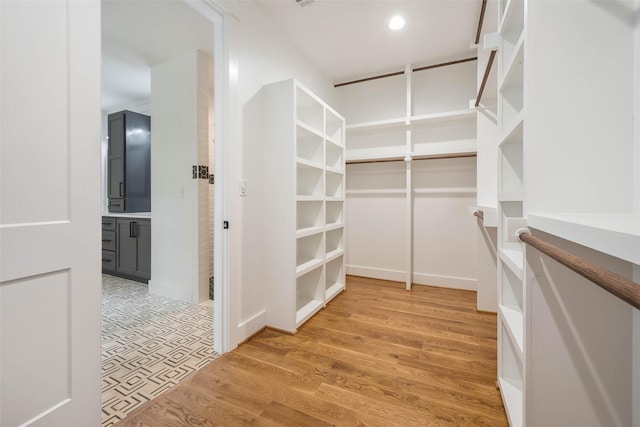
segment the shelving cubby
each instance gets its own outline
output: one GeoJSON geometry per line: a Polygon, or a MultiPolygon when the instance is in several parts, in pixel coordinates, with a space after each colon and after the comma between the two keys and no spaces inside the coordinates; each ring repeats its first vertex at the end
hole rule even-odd
{"type": "Polygon", "coordinates": [[[332,298],[344,289],[344,261],[342,243],[336,236],[344,232],[344,217],[345,125],[343,117],[294,79],[265,85],[260,94],[264,103],[258,119],[263,122],[262,132],[255,133],[264,149],[264,241],[268,247],[265,252],[266,320],[268,326],[292,332],[324,306],[328,295],[332,298]],[[326,273],[329,262],[332,283],[329,294],[326,273]],[[327,237],[331,247],[335,247],[331,257],[327,257],[327,237]]]}

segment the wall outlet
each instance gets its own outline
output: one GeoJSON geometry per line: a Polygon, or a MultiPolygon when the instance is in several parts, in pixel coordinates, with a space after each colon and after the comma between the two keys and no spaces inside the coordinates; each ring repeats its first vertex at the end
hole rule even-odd
{"type": "Polygon", "coordinates": [[[247,195],[246,181],[244,180],[240,180],[239,183],[239,196],[244,197],[248,196],[247,195]]]}

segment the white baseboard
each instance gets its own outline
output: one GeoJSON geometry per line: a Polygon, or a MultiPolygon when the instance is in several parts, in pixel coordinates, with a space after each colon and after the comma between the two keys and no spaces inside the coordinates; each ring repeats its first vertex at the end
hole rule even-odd
{"type": "Polygon", "coordinates": [[[194,304],[200,303],[198,301],[193,299],[193,295],[189,287],[181,286],[165,282],[161,282],[157,280],[149,280],[148,285],[148,289],[150,293],[194,304]]]}
{"type": "Polygon", "coordinates": [[[239,323],[237,327],[238,331],[238,342],[242,342],[266,326],[266,310],[262,310],[248,319],[243,321],[239,323]]]}
{"type": "MultiPolygon", "coordinates": [[[[413,273],[413,283],[419,285],[425,285],[455,289],[468,290],[477,291],[477,279],[462,278],[447,276],[432,275],[420,273],[413,273]]],[[[402,282],[406,282],[406,274],[404,271],[346,265],[346,274],[350,275],[374,278],[378,279],[402,282]]]]}

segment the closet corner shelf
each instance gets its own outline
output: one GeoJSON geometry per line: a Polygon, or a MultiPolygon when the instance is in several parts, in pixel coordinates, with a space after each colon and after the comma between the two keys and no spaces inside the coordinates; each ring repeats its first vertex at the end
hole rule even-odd
{"type": "Polygon", "coordinates": [[[326,135],[325,140],[328,142],[340,148],[343,148],[343,144],[338,141],[338,138],[334,138],[327,136],[326,135]]]}
{"type": "Polygon", "coordinates": [[[315,227],[309,227],[297,230],[296,231],[296,238],[299,238],[309,236],[323,231],[323,228],[314,226],[315,227]]]}
{"type": "Polygon", "coordinates": [[[519,38],[515,46],[512,54],[508,61],[504,70],[501,74],[501,79],[498,86],[500,91],[501,91],[510,86],[522,85],[523,74],[524,48],[524,33],[522,33],[519,38]]]}
{"type": "Polygon", "coordinates": [[[524,256],[523,251],[514,249],[500,249],[499,255],[504,264],[516,275],[519,280],[523,280],[523,274],[524,256]]]}
{"type": "Polygon", "coordinates": [[[344,171],[342,169],[330,167],[328,166],[327,165],[326,170],[329,172],[337,174],[344,174],[344,171]]]}
{"type": "Polygon", "coordinates": [[[340,248],[338,249],[337,249],[327,253],[325,257],[325,262],[329,262],[334,260],[334,259],[338,258],[344,254],[344,250],[340,248]]]}
{"type": "Polygon", "coordinates": [[[345,288],[343,283],[339,282],[332,284],[326,291],[325,299],[327,303],[328,302],[340,293],[345,288]]]}
{"type": "Polygon", "coordinates": [[[417,124],[434,123],[441,122],[471,118],[475,118],[477,114],[477,109],[464,109],[462,110],[458,110],[446,112],[423,115],[419,115],[411,116],[410,120],[411,124],[417,124]]]}
{"type": "Polygon", "coordinates": [[[512,380],[502,377],[498,380],[504,404],[511,427],[521,427],[523,424],[523,398],[522,383],[518,381],[512,380]]]}
{"type": "Polygon", "coordinates": [[[301,127],[317,136],[322,137],[320,138],[324,137],[324,133],[321,131],[303,121],[298,119],[296,122],[297,126],[301,127]]]}
{"type": "Polygon", "coordinates": [[[500,146],[513,141],[522,141],[523,135],[524,111],[520,111],[508,126],[503,133],[503,136],[499,145],[500,146]]]}
{"type": "Polygon", "coordinates": [[[369,130],[386,128],[403,127],[406,125],[406,120],[405,116],[400,118],[390,119],[365,122],[357,123],[345,126],[347,131],[369,130]]]}
{"type": "Polygon", "coordinates": [[[313,259],[297,266],[296,269],[296,277],[299,277],[323,265],[324,261],[325,260],[319,259],[313,259]]]}
{"type": "Polygon", "coordinates": [[[296,311],[296,328],[302,324],[312,316],[320,309],[321,309],[323,305],[323,301],[314,299],[308,302],[296,311]]]}
{"type": "Polygon", "coordinates": [[[506,328],[508,334],[516,345],[516,349],[521,362],[523,361],[524,324],[523,319],[523,314],[521,310],[517,308],[504,305],[499,305],[499,311],[503,324],[506,328]]]}
{"type": "Polygon", "coordinates": [[[640,266],[640,215],[575,214],[555,214],[529,213],[527,217],[528,226],[621,259],[640,266]]]}
{"type": "Polygon", "coordinates": [[[320,202],[324,201],[325,198],[319,195],[318,196],[314,195],[297,195],[296,197],[296,201],[316,201],[320,202]]]}

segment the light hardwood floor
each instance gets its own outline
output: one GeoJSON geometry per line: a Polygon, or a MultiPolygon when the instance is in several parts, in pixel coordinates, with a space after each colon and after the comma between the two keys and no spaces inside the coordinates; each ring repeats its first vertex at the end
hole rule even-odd
{"type": "Polygon", "coordinates": [[[145,426],[222,426],[245,425],[268,426],[453,426],[508,426],[499,392],[496,388],[496,315],[475,312],[476,293],[417,285],[408,293],[400,283],[348,276],[347,289],[299,329],[294,336],[266,329],[233,351],[210,363],[191,377],[134,412],[116,426],[122,427],[145,426]]]}

